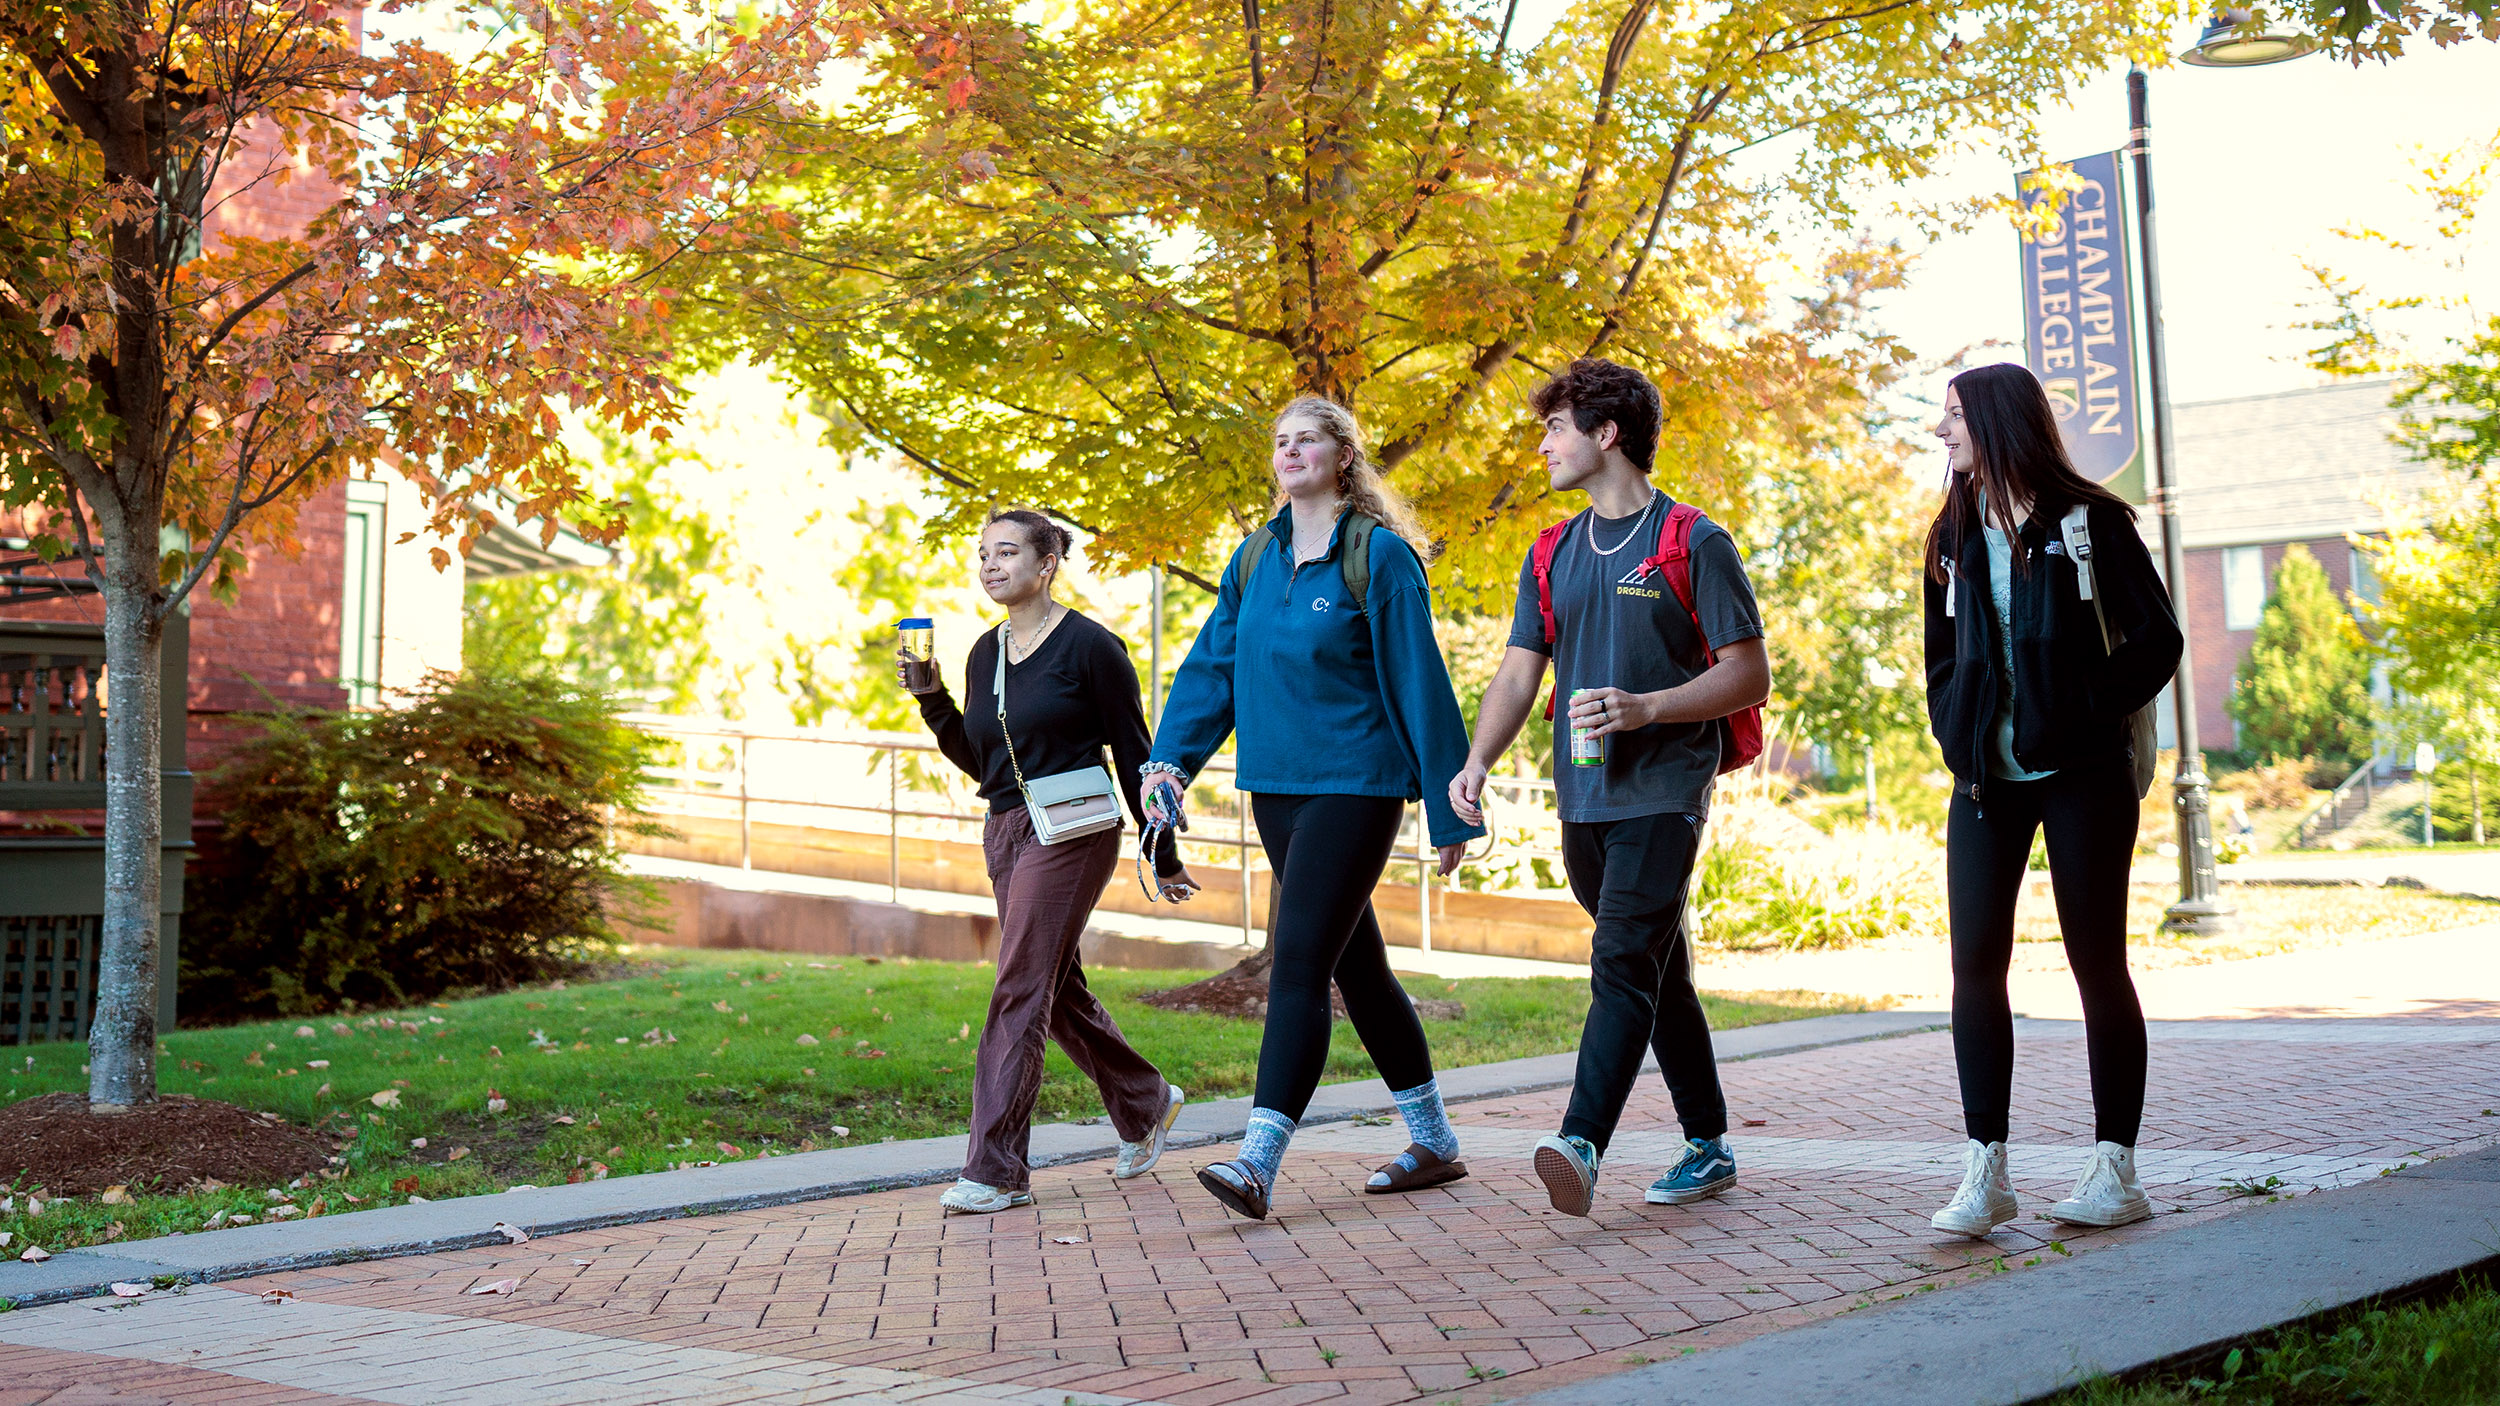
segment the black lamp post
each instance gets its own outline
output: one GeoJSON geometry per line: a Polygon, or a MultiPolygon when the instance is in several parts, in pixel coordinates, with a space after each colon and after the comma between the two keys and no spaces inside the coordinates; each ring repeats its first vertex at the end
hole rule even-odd
{"type": "MultiPolygon", "coordinates": [[[[2128,75],[2130,133],[2147,327],[2147,363],[2152,405],[2153,497],[2161,530],[2166,579],[2183,642],[2182,664],[2173,684],[2177,762],[2174,784],[2180,871],[2180,899],[2166,910],[2164,927],[2206,934],[2224,929],[2232,911],[2219,897],[2211,824],[2209,787],[2198,736],[2183,543],[2171,451],[2165,341],[2159,290],[2149,156],[2150,141],[2146,73],[2134,65],[2128,75]]],[[[2202,67],[2254,67],[2301,57],[2319,46],[2310,36],[2253,33],[2248,10],[2216,10],[2197,45],[2179,56],[2184,63],[2202,67]]]]}

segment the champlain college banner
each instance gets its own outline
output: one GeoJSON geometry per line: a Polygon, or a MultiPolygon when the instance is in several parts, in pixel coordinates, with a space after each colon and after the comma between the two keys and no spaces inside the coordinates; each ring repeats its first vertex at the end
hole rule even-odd
{"type": "MultiPolygon", "coordinates": [[[[2125,218],[2120,177],[2122,150],[2078,158],[2068,163],[2081,180],[2038,239],[2023,238],[2021,249],[2028,367],[2039,377],[2055,410],[2069,452],[2079,471],[2134,503],[2145,501],[2143,438],[2125,218]]],[[[2027,208],[2046,197],[2025,175],[2017,188],[2027,208]]]]}

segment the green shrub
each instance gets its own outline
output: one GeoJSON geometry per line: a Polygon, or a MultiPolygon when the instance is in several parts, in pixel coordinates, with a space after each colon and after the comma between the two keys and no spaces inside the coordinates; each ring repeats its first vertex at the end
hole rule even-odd
{"type": "Polygon", "coordinates": [[[2253,760],[2316,759],[2347,769],[2372,752],[2369,647],[2344,604],[2337,599],[2322,567],[2303,545],[2287,546],[2275,573],[2273,595],[2264,606],[2249,653],[2243,659],[2226,706],[2237,727],[2239,752],[2253,760]]]}
{"type": "Polygon", "coordinates": [[[2442,842],[2474,842],[2478,824],[2484,841],[2500,840],[2500,789],[2494,789],[2500,775],[2491,768],[2455,758],[2442,760],[2433,773],[2433,820],[2435,837],[2442,842]]]}
{"type": "Polygon", "coordinates": [[[488,989],[563,975],[608,950],[610,901],[632,901],[642,890],[622,869],[608,817],[637,834],[660,829],[637,819],[645,739],[616,722],[613,703],[544,673],[472,673],[432,675],[393,709],[372,712],[277,714],[258,718],[263,733],[239,749],[212,780],[222,819],[221,843],[192,876],[182,950],[183,1013],[210,1019],[413,1002],[456,989],[488,989]]]}

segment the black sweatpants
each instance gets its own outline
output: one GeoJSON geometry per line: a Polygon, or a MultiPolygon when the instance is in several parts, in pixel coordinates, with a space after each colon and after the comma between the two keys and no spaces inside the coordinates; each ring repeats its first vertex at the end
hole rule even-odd
{"type": "Polygon", "coordinates": [[[1607,1148],[1639,1071],[1644,1049],[1655,1049],[1685,1137],[1715,1140],[1726,1132],[1727,1118],[1706,1016],[1692,978],[1690,938],[1682,926],[1686,891],[1698,852],[1702,821],[1696,816],[1668,813],[1612,821],[1562,824],[1565,868],[1576,898],[1592,918],[1592,1004],[1584,1025],[1572,1095],[1561,1132],[1586,1138],[1602,1152],[1607,1148]]]}
{"type": "Polygon", "coordinates": [[[1369,902],[1394,845],[1405,807],[1400,799],[1362,796],[1255,794],[1251,810],[1276,883],[1269,944],[1274,960],[1253,1105],[1300,1120],[1325,1070],[1332,1027],[1330,983],[1339,989],[1358,1036],[1390,1090],[1403,1092],[1434,1078],[1425,1032],[1410,1000],[1390,969],[1381,930],[1369,902]]]}
{"type": "Polygon", "coordinates": [[[1948,896],[1954,981],[1952,1025],[1968,1137],[1987,1144],[2008,1138],[2014,1053],[2008,986],[2016,907],[2036,832],[2042,832],[2064,944],[2084,1010],[2097,1139],[2134,1147],[2139,1133],[2147,1074],[2147,1035],[2125,952],[2127,887],[2140,806],[2123,759],[2115,763],[2057,772],[2037,781],[1987,780],[1982,804],[1958,788],[1951,801],[1947,833],[1948,896]]]}

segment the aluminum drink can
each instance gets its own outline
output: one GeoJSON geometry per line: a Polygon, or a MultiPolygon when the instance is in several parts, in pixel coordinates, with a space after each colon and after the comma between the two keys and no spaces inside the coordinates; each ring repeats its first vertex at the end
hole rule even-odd
{"type": "MultiPolygon", "coordinates": [[[[1604,762],[1604,740],[1591,729],[1574,724],[1569,729],[1571,763],[1576,766],[1602,766],[1604,762]]],[[[1595,695],[1599,690],[1584,688],[1572,690],[1568,703],[1575,705],[1584,699],[1595,695]]]]}

